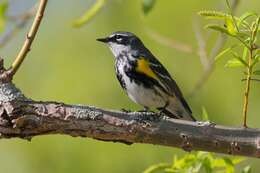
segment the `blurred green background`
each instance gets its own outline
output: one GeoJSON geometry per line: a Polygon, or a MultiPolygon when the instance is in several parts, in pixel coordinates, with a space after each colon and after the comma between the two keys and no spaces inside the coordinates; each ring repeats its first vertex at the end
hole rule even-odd
{"type": "MultiPolygon", "coordinates": [[[[15,83],[27,96],[37,100],[54,100],[74,104],[83,104],[112,109],[119,109],[123,108],[137,110],[142,108],[130,101],[121,88],[115,77],[114,66],[114,60],[108,48],[94,40],[118,30],[130,31],[136,33],[168,69],[174,77],[186,96],[192,90],[202,71],[202,67],[196,53],[188,54],[168,47],[159,43],[150,36],[147,29],[155,31],[165,36],[192,46],[196,51],[197,45],[192,26],[192,21],[196,19],[201,23],[205,22],[195,14],[199,11],[205,9],[225,9],[225,1],[205,0],[196,1],[186,0],[179,0],[157,1],[154,8],[148,15],[144,17],[141,7],[141,0],[110,0],[99,14],[88,24],[78,29],[72,27],[71,23],[81,15],[94,2],[81,0],[64,0],[60,1],[49,1],[46,14],[29,56],[15,77],[15,83]]],[[[31,142],[18,139],[0,140],[0,163],[1,171],[7,173],[43,173],[50,172],[61,173],[82,172],[101,173],[105,172],[112,173],[126,173],[141,172],[150,165],[161,162],[171,162],[175,154],[181,155],[186,153],[178,149],[152,145],[134,144],[130,146],[114,143],[104,142],[83,138],[76,138],[60,135],[35,137],[31,142]]],[[[242,75],[242,69],[230,69],[224,68],[225,58],[218,62],[215,70],[210,79],[194,97],[187,99],[193,110],[194,114],[198,119],[201,112],[201,107],[205,106],[210,116],[211,121],[225,125],[240,126],[242,119],[242,98],[244,85],[241,81],[242,75]]],[[[28,26],[27,26],[6,46],[0,50],[0,54],[9,66],[23,42],[28,26]]],[[[254,127],[260,127],[259,106],[260,88],[259,84],[255,83],[250,97],[249,126],[254,127]]],[[[242,0],[238,9],[238,14],[247,11],[260,11],[260,0],[242,0]]],[[[9,8],[15,12],[28,9],[36,1],[22,0],[11,1],[15,7],[9,8]]],[[[244,165],[251,164],[254,172],[260,171],[259,160],[249,159],[244,165]]],[[[214,43],[215,35],[210,39],[210,43],[214,43]]],[[[213,44],[209,44],[209,50],[213,44]]],[[[227,45],[232,43],[231,39],[227,45]]]]}

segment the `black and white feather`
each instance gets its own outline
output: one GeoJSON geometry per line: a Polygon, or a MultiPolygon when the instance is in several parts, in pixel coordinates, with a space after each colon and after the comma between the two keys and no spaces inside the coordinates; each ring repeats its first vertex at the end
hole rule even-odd
{"type": "Polygon", "coordinates": [[[99,39],[97,40],[107,43],[112,52],[115,57],[116,61],[115,66],[116,71],[116,75],[122,87],[133,101],[147,108],[156,108],[167,114],[169,116],[175,118],[188,120],[195,121],[194,117],[192,116],[192,112],[189,106],[185,100],[181,91],[177,84],[173,79],[169,73],[159,61],[155,57],[144,45],[140,39],[132,33],[128,32],[116,32],[105,38],[99,39]],[[148,64],[150,69],[156,75],[156,79],[150,76],[137,70],[138,62],[141,58],[145,60],[148,64]]]}

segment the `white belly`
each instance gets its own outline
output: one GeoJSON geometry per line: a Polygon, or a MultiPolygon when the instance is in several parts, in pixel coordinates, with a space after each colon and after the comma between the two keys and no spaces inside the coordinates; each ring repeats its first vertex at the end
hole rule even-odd
{"type": "Polygon", "coordinates": [[[121,60],[123,61],[119,61],[117,65],[117,71],[121,74],[125,84],[126,91],[131,100],[132,100],[136,103],[149,108],[157,108],[164,107],[167,101],[163,99],[160,95],[156,94],[156,92],[151,89],[146,88],[145,89],[143,85],[138,85],[133,81],[131,82],[129,78],[125,73],[124,70],[124,66],[127,65],[123,63],[126,61],[121,60]]]}
{"type": "Polygon", "coordinates": [[[136,103],[149,108],[157,108],[164,107],[166,103],[166,101],[159,95],[153,90],[152,89],[144,88],[144,86],[140,85],[135,84],[137,83],[131,82],[127,76],[124,76],[126,84],[126,90],[129,97],[136,103]]]}

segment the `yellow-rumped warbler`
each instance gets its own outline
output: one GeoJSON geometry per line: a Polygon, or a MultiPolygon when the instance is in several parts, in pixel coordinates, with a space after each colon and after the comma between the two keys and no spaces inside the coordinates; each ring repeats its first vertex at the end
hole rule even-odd
{"type": "Polygon", "coordinates": [[[109,47],[115,57],[115,63],[116,75],[123,89],[125,89],[128,95],[134,102],[143,106],[147,110],[150,108],[155,108],[161,111],[170,117],[178,119],[183,119],[192,121],[196,121],[194,117],[192,116],[192,112],[184,98],[179,88],[176,83],[172,78],[169,73],[163,66],[155,57],[144,45],[140,39],[132,33],[128,32],[116,32],[105,38],[100,38],[96,40],[106,43],[109,47]]]}

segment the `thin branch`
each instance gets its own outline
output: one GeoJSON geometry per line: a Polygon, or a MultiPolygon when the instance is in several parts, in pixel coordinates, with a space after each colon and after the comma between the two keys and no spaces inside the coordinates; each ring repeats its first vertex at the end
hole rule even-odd
{"type": "Polygon", "coordinates": [[[209,78],[211,74],[214,70],[215,64],[215,58],[219,52],[224,46],[225,43],[227,39],[227,36],[222,34],[218,37],[218,38],[215,44],[215,45],[212,50],[208,59],[208,65],[206,69],[204,70],[203,74],[202,74],[192,90],[188,95],[188,97],[193,97],[202,87],[207,81],[209,78]]]}
{"type": "MultiPolygon", "coordinates": [[[[208,61],[208,68],[205,70],[204,70],[203,74],[202,74],[192,90],[191,91],[189,95],[189,97],[190,97],[194,96],[197,92],[197,91],[201,89],[203,85],[207,82],[210,76],[214,70],[215,64],[215,58],[220,51],[224,46],[225,43],[227,39],[226,35],[221,34],[218,38],[209,56],[208,61]]],[[[239,4],[240,0],[234,0],[231,6],[232,11],[235,12],[239,4]]]]}
{"type": "Polygon", "coordinates": [[[188,53],[193,53],[193,48],[189,45],[173,39],[168,38],[148,28],[146,28],[146,31],[151,38],[155,40],[161,44],[166,46],[177,50],[181,52],[188,53]]]}
{"type": "Polygon", "coordinates": [[[9,18],[11,22],[12,21],[15,22],[14,26],[11,28],[1,36],[0,41],[0,48],[4,47],[10,40],[16,36],[16,33],[24,27],[34,15],[36,11],[36,5],[29,10],[20,15],[16,16],[8,16],[8,20],[9,18]]]}
{"type": "Polygon", "coordinates": [[[0,130],[1,138],[10,138],[17,137],[30,140],[34,136],[53,134],[64,134],[74,136],[87,137],[99,140],[117,142],[128,144],[137,143],[151,144],[181,148],[186,151],[199,150],[208,151],[233,155],[240,155],[252,157],[260,157],[260,129],[240,128],[225,127],[208,123],[194,122],[180,120],[167,118],[155,113],[141,112],[131,112],[127,113],[123,112],[106,110],[90,106],[68,105],[63,103],[51,102],[40,102],[27,99],[11,82],[0,85],[0,130]]]}
{"type": "Polygon", "coordinates": [[[248,112],[249,96],[251,84],[251,76],[253,72],[252,66],[253,56],[253,49],[250,49],[249,51],[248,66],[245,68],[247,68],[246,83],[246,87],[244,93],[244,97],[243,114],[243,126],[246,127],[247,127],[247,118],[248,112]]]}
{"type": "MultiPolygon", "coordinates": [[[[250,78],[251,82],[252,81],[260,82],[260,79],[250,78]]],[[[243,82],[247,80],[246,78],[244,79],[240,80],[243,82]]]]}
{"type": "MultiPolygon", "coordinates": [[[[231,6],[229,2],[229,0],[226,0],[226,3],[228,7],[229,11],[229,12],[231,15],[233,22],[235,25],[237,31],[239,32],[239,28],[236,21],[235,20],[233,12],[233,8],[231,6]]],[[[237,4],[235,1],[236,5],[235,3],[236,6],[237,4]]],[[[234,5],[233,5],[233,6],[234,6],[234,5]]]]}
{"type": "Polygon", "coordinates": [[[21,21],[25,20],[30,19],[34,16],[35,16],[35,14],[37,11],[38,3],[37,3],[33,5],[30,9],[25,11],[24,13],[16,15],[9,15],[7,16],[8,20],[16,22],[17,21],[21,21]]]}
{"type": "Polygon", "coordinates": [[[44,14],[45,9],[47,2],[47,0],[40,0],[39,6],[34,20],[29,32],[26,37],[26,39],[21,49],[12,65],[12,66],[9,72],[10,72],[10,75],[13,76],[19,68],[22,63],[24,60],[29,51],[30,51],[31,45],[35,37],[40,25],[42,19],[44,14]]]}
{"type": "Polygon", "coordinates": [[[198,43],[199,51],[198,49],[198,54],[200,58],[201,64],[203,65],[203,69],[206,70],[208,69],[209,64],[207,55],[206,46],[206,41],[205,41],[201,32],[197,21],[193,22],[193,29],[195,33],[196,38],[198,43]]]}

